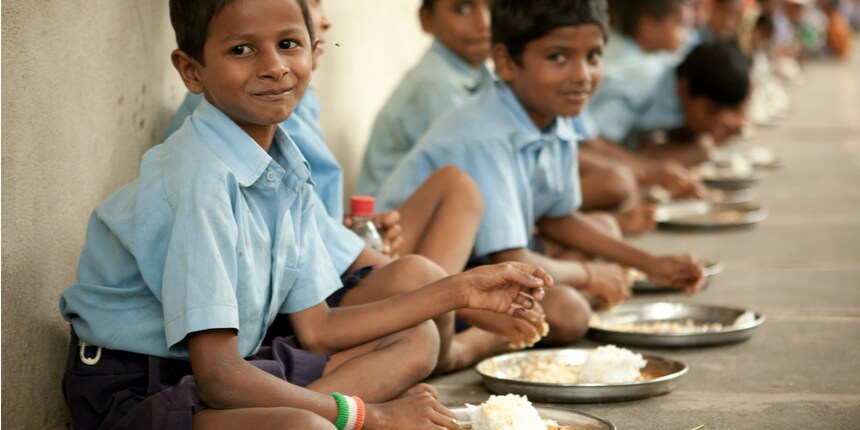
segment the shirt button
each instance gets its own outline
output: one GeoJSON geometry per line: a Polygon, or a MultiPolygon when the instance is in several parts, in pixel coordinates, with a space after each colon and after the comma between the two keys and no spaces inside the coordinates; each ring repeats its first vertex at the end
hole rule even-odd
{"type": "Polygon", "coordinates": [[[272,171],[269,171],[266,176],[266,177],[269,182],[273,182],[277,179],[277,175],[276,172],[272,171]]]}

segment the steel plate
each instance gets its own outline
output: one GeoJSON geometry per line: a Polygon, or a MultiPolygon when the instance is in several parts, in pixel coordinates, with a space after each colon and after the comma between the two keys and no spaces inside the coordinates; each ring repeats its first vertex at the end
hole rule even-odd
{"type": "Polygon", "coordinates": [[[749,226],[760,222],[767,218],[767,211],[760,205],[754,203],[734,204],[719,204],[701,201],[690,201],[662,204],[657,206],[654,213],[655,220],[662,226],[666,227],[690,229],[713,229],[749,226]]]}
{"type": "Polygon", "coordinates": [[[505,377],[505,369],[512,369],[531,357],[548,355],[555,359],[574,365],[584,364],[591,349],[568,349],[536,350],[509,353],[487,359],[478,364],[476,368],[481,377],[486,388],[493,393],[502,394],[514,393],[528,396],[530,400],[551,403],[589,403],[625,401],[651,397],[667,393],[674,389],[682,376],[688,371],[687,366],[679,362],[651,355],[643,355],[647,362],[643,371],[656,377],[644,381],[616,384],[584,384],[562,383],[556,384],[524,381],[505,377]]]}
{"type": "Polygon", "coordinates": [[[597,340],[609,343],[640,346],[659,347],[679,347],[713,345],[748,340],[753,334],[755,329],[764,322],[765,316],[749,310],[724,307],[665,302],[654,302],[652,303],[627,303],[597,314],[593,320],[588,335],[597,340]],[[614,324],[644,323],[662,321],[682,321],[691,319],[696,324],[719,323],[725,326],[720,330],[702,333],[642,333],[618,330],[610,326],[614,324]],[[745,321],[740,321],[741,316],[752,317],[745,321]]]}
{"type": "MultiPolygon", "coordinates": [[[[647,279],[634,281],[632,288],[634,293],[655,293],[680,292],[680,290],[655,283],[647,279]]],[[[704,272],[705,277],[708,278],[712,277],[722,272],[723,268],[722,264],[714,261],[703,261],[704,272]]],[[[706,280],[705,287],[708,283],[707,278],[706,280]]]]}

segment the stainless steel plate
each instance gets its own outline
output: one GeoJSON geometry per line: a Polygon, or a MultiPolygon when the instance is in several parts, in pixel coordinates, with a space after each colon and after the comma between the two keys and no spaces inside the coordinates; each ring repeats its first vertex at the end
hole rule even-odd
{"type": "MultiPolygon", "coordinates": [[[[549,419],[554,420],[562,426],[579,430],[617,430],[616,425],[610,421],[590,414],[573,410],[550,407],[534,406],[542,419],[549,419]]],[[[464,406],[448,407],[456,416],[460,429],[471,429],[470,417],[468,409],[464,406]]]]}
{"type": "Polygon", "coordinates": [[[599,324],[592,321],[589,335],[599,341],[618,344],[642,346],[676,347],[699,346],[736,342],[749,339],[753,334],[754,330],[764,322],[765,316],[748,310],[723,307],[666,302],[655,302],[651,303],[632,303],[624,304],[607,311],[596,314],[599,324]],[[643,333],[614,329],[611,325],[638,323],[682,321],[690,319],[696,324],[719,323],[723,325],[723,329],[701,333],[643,333]]]}
{"type": "Polygon", "coordinates": [[[725,177],[703,178],[703,182],[707,187],[728,190],[735,190],[748,189],[766,177],[761,171],[756,170],[751,174],[747,176],[733,177],[725,177]]]}
{"type": "Polygon", "coordinates": [[[654,214],[655,220],[663,226],[676,228],[699,229],[707,229],[748,226],[762,221],[767,218],[767,211],[760,205],[752,203],[736,204],[719,204],[701,201],[691,201],[687,202],[677,202],[658,205],[654,214]]]}
{"type": "Polygon", "coordinates": [[[729,165],[732,161],[733,157],[739,157],[756,167],[771,168],[778,168],[783,166],[781,157],[774,149],[762,146],[739,146],[737,147],[724,147],[711,151],[710,157],[710,161],[718,165],[729,165]]]}
{"type": "Polygon", "coordinates": [[[704,200],[714,203],[729,204],[747,203],[752,202],[755,198],[755,190],[752,188],[733,190],[714,189],[716,188],[708,190],[704,200]]]}
{"type": "Polygon", "coordinates": [[[682,376],[687,372],[688,368],[682,363],[655,356],[643,355],[648,363],[642,371],[654,377],[645,381],[617,384],[601,384],[549,383],[531,382],[513,379],[509,376],[526,360],[547,357],[572,365],[583,365],[591,349],[546,349],[510,353],[490,358],[480,362],[476,368],[488,390],[497,394],[515,393],[528,396],[530,400],[552,403],[588,403],[624,401],[645,398],[664,394],[674,389],[682,376]]]}
{"type": "MultiPolygon", "coordinates": [[[[667,286],[666,286],[655,283],[647,279],[634,281],[632,288],[634,293],[654,293],[677,292],[681,291],[667,286]]],[[[704,271],[705,278],[709,278],[722,272],[723,268],[722,264],[714,261],[703,261],[704,271]]]]}

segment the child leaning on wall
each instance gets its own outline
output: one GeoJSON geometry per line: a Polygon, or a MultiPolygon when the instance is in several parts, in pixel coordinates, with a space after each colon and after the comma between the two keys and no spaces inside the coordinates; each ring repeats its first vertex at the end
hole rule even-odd
{"type": "MultiPolygon", "coordinates": [[[[419,254],[438,264],[449,274],[461,272],[466,264],[482,212],[482,199],[472,180],[457,168],[449,167],[435,172],[396,210],[379,213],[374,216],[375,223],[384,235],[386,246],[385,255],[375,251],[344,226],[336,226],[334,234],[322,238],[344,285],[326,300],[332,307],[358,305],[382,299],[422,286],[411,281],[402,264],[386,266],[401,254],[419,254]],[[452,242],[451,237],[460,238],[452,242]]],[[[538,307],[532,321],[488,314],[476,310],[475,327],[455,335],[454,313],[439,315],[434,320],[441,336],[440,354],[435,371],[442,372],[458,369],[494,354],[508,350],[510,345],[529,345],[540,339],[543,323],[538,307]]],[[[295,143],[309,164],[316,187],[315,192],[338,224],[344,215],[343,170],[326,145],[319,119],[321,104],[310,85],[307,91],[290,117],[280,125],[295,143]]],[[[325,45],[325,34],[331,26],[321,0],[310,0],[309,5],[318,45],[314,55],[314,69],[325,45]]],[[[172,122],[179,127],[203,98],[201,94],[188,93],[172,122]]],[[[351,217],[344,220],[349,224],[351,217]]]]}
{"type": "Polygon", "coordinates": [[[493,78],[484,63],[488,59],[490,50],[490,0],[423,0],[419,13],[422,29],[434,37],[431,46],[421,59],[403,78],[375,119],[364,157],[356,191],[362,194],[375,195],[382,184],[398,163],[412,148],[424,132],[442,115],[480,92],[491,84],[493,78]]]}
{"type": "MultiPolygon", "coordinates": [[[[422,388],[411,389],[435,367],[440,340],[430,318],[465,306],[523,317],[553,281],[542,269],[524,264],[507,264],[470,271],[396,297],[363,306],[330,309],[323,300],[341,285],[322,240],[336,225],[315,196],[309,170],[295,145],[277,125],[290,115],[307,88],[315,43],[305,0],[172,0],[169,6],[179,48],[172,53],[172,61],[188,89],[206,97],[178,132],[143,155],[139,178],[114,194],[91,215],[76,282],[63,293],[59,307],[73,330],[63,388],[76,429],[117,428],[221,429],[242,427],[328,429],[364,419],[364,428],[456,428],[451,413],[422,388]],[[278,314],[288,314],[294,333],[266,333],[278,314]]],[[[415,283],[438,278],[441,270],[420,257],[408,261],[415,283]]]]}
{"type": "Polygon", "coordinates": [[[577,137],[569,118],[580,114],[599,82],[602,71],[601,55],[606,37],[604,1],[558,0],[529,1],[497,0],[493,2],[493,57],[500,82],[437,121],[395,170],[383,186],[378,199],[385,208],[395,206],[437,168],[453,164],[469,174],[478,185],[485,200],[485,210],[473,252],[474,262],[540,262],[563,287],[553,289],[542,305],[551,328],[546,340],[550,343],[566,343],[581,337],[587,328],[590,307],[585,295],[598,307],[621,302],[630,291],[623,267],[613,263],[576,260],[584,254],[596,255],[644,270],[653,279],[693,293],[702,285],[702,268],[689,257],[656,257],[596,230],[576,212],[580,202],[576,157],[577,137]],[[552,244],[557,252],[543,253],[552,244]]]}

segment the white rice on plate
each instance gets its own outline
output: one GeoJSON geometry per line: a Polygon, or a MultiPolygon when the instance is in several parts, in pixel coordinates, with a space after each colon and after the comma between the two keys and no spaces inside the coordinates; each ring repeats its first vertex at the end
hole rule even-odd
{"type": "Polygon", "coordinates": [[[642,355],[613,345],[600,346],[590,353],[579,373],[578,383],[589,384],[587,383],[600,384],[624,383],[635,382],[640,376],[640,369],[644,368],[647,362],[642,355]]]}
{"type": "Polygon", "coordinates": [[[540,417],[537,411],[528,400],[527,397],[512,394],[502,396],[493,395],[485,402],[478,406],[467,404],[470,416],[472,430],[547,430],[547,424],[558,425],[553,422],[544,422],[540,417]]]}

